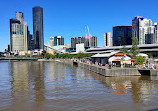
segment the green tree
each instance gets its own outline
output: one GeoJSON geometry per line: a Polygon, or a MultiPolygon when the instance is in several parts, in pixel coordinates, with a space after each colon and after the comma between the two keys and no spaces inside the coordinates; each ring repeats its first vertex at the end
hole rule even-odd
{"type": "Polygon", "coordinates": [[[136,58],[136,55],[138,55],[140,51],[139,52],[138,43],[139,43],[137,37],[132,37],[132,48],[130,50],[130,55],[134,58],[136,58]]]}
{"type": "Polygon", "coordinates": [[[145,63],[145,58],[144,58],[141,56],[137,56],[136,60],[137,59],[135,62],[136,65],[140,64],[138,65],[143,64],[144,61],[145,63]]]}
{"type": "Polygon", "coordinates": [[[58,52],[55,56],[55,58],[59,58],[60,56],[60,54],[58,52]]]}
{"type": "Polygon", "coordinates": [[[129,54],[128,47],[127,49],[124,45],[123,48],[122,48],[119,50],[125,53],[129,54]]]}
{"type": "Polygon", "coordinates": [[[47,59],[51,58],[52,54],[48,53],[47,52],[44,56],[44,58],[48,58],[47,59]]]}

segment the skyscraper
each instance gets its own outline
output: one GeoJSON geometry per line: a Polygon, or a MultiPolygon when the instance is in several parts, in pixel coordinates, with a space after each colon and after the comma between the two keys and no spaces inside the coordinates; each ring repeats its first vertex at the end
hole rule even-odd
{"type": "Polygon", "coordinates": [[[108,32],[103,34],[104,42],[104,47],[108,47],[112,46],[112,39],[111,34],[112,33],[108,32]]]}
{"type": "Polygon", "coordinates": [[[16,19],[20,21],[21,22],[23,22],[24,18],[23,13],[21,12],[16,12],[16,19]]]}
{"type": "Polygon", "coordinates": [[[97,47],[97,37],[93,36],[91,37],[89,37],[89,45],[90,49],[92,47],[97,47]]]}
{"type": "Polygon", "coordinates": [[[28,42],[27,38],[27,34],[28,30],[26,22],[23,21],[23,13],[21,12],[16,12],[16,19],[10,19],[10,51],[15,52],[13,53],[18,53],[22,51],[26,51],[28,50],[28,46],[27,42],[28,42]]]}
{"type": "Polygon", "coordinates": [[[153,22],[149,19],[148,21],[148,19],[144,19],[144,18],[140,16],[136,16],[132,21],[132,35],[133,37],[137,37],[139,42],[139,44],[151,44],[155,42],[155,36],[157,35],[154,35],[155,30],[156,26],[157,25],[153,26],[152,23],[153,22]]]}
{"type": "Polygon", "coordinates": [[[40,6],[37,6],[33,7],[33,34],[35,41],[35,49],[39,49],[44,50],[44,41],[43,26],[43,8],[39,7],[40,6]]]}
{"type": "Polygon", "coordinates": [[[113,46],[130,45],[132,44],[132,26],[115,26],[117,27],[113,27],[113,46]]]}

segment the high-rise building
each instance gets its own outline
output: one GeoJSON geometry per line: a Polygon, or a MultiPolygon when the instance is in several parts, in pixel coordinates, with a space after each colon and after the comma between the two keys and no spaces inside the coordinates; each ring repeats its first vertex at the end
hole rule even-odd
{"type": "Polygon", "coordinates": [[[90,47],[96,47],[97,45],[97,37],[93,36],[91,37],[86,38],[84,37],[75,37],[71,38],[71,48],[74,48],[72,49],[76,48],[76,44],[84,44],[84,46],[86,49],[90,47]]]}
{"type": "Polygon", "coordinates": [[[35,41],[35,49],[39,49],[44,50],[44,41],[43,26],[43,8],[39,7],[40,6],[37,6],[33,7],[33,34],[35,41]]]}
{"type": "Polygon", "coordinates": [[[158,24],[156,22],[154,25],[154,43],[158,43],[158,24]]]}
{"type": "Polygon", "coordinates": [[[71,48],[74,48],[72,49],[76,48],[76,44],[78,44],[78,38],[76,37],[72,37],[71,40],[71,48]]]}
{"type": "Polygon", "coordinates": [[[156,25],[154,26],[153,27],[152,22],[149,18],[149,20],[145,18],[145,19],[141,16],[136,16],[132,21],[132,35],[133,37],[137,37],[139,42],[139,44],[151,44],[155,42],[156,42],[155,40],[155,36],[157,35],[154,34],[156,31],[157,30],[156,25]]]}
{"type": "Polygon", "coordinates": [[[132,44],[132,26],[116,26],[114,27],[113,28],[113,46],[130,45],[132,44]]]}
{"type": "Polygon", "coordinates": [[[97,37],[93,36],[91,37],[89,37],[89,47],[97,47],[97,37]]]}
{"type": "Polygon", "coordinates": [[[103,34],[104,42],[104,47],[111,47],[112,45],[112,39],[111,34],[112,33],[108,32],[103,34]]]}
{"type": "Polygon", "coordinates": [[[34,39],[32,33],[31,35],[29,31],[28,34],[28,50],[34,50],[34,39]]]}
{"type": "Polygon", "coordinates": [[[76,44],[84,44],[85,49],[86,48],[89,47],[89,40],[87,38],[83,37],[75,37],[71,38],[71,48],[74,48],[72,49],[76,48],[76,44]]]}
{"type": "Polygon", "coordinates": [[[14,19],[10,19],[10,51],[14,52],[15,53],[19,53],[21,51],[27,51],[28,49],[28,45],[27,41],[28,43],[27,34],[28,30],[26,22],[23,22],[23,13],[21,12],[16,12],[16,17],[18,18],[14,19]]]}
{"type": "Polygon", "coordinates": [[[23,13],[21,12],[16,12],[16,19],[20,21],[21,22],[23,22],[24,18],[23,13]]]}
{"type": "Polygon", "coordinates": [[[53,37],[50,37],[50,44],[51,46],[55,46],[64,45],[64,38],[61,36],[57,36],[53,37]]]}

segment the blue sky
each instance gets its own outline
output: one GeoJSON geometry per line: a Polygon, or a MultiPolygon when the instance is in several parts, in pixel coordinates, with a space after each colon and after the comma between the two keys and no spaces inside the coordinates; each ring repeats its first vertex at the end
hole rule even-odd
{"type": "Polygon", "coordinates": [[[88,25],[90,30],[91,35],[97,36],[98,38],[98,46],[103,46],[103,33],[108,32],[112,32],[112,27],[114,26],[125,25],[132,25],[132,19],[136,16],[142,16],[145,18],[151,19],[153,22],[158,22],[158,9],[157,11],[158,4],[158,0],[1,0],[0,3],[0,51],[4,50],[10,42],[9,25],[9,19],[11,18],[15,18],[15,11],[19,11],[24,13],[24,21],[26,21],[29,27],[30,32],[32,33],[33,31],[32,12],[32,7],[36,6],[40,6],[43,7],[44,11],[44,34],[45,44],[48,41],[50,36],[62,35],[65,39],[65,44],[70,44],[71,42],[71,37],[85,36],[85,25],[88,25]]]}

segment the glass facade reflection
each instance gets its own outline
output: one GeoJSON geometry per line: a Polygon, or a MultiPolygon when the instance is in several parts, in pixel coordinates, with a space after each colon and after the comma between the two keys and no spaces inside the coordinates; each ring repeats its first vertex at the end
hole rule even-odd
{"type": "Polygon", "coordinates": [[[35,49],[42,49],[43,51],[44,47],[44,42],[43,27],[43,8],[39,7],[40,6],[36,6],[34,7],[33,8],[33,33],[35,41],[35,49]]]}
{"type": "Polygon", "coordinates": [[[118,46],[127,45],[131,45],[132,43],[132,26],[115,26],[117,27],[113,27],[113,46],[118,46]]]}

